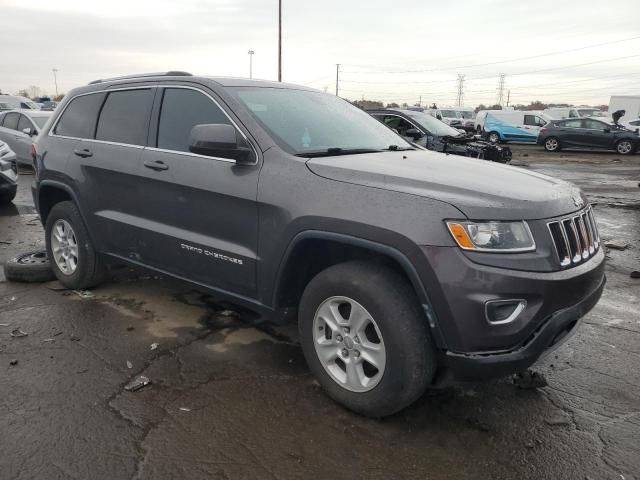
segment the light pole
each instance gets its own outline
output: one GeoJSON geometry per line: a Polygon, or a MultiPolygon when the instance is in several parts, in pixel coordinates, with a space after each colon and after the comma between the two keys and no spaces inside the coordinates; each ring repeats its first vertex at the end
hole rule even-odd
{"type": "Polygon", "coordinates": [[[58,96],[58,92],[57,75],[58,70],[57,68],[53,68],[52,70],[54,78],[54,82],[55,86],[56,97],[58,96]]]}
{"type": "Polygon", "coordinates": [[[250,79],[252,79],[252,58],[255,52],[253,50],[249,50],[248,52],[249,56],[249,69],[250,79]]]}
{"type": "Polygon", "coordinates": [[[278,82],[282,82],[282,0],[278,0],[278,82]]]}

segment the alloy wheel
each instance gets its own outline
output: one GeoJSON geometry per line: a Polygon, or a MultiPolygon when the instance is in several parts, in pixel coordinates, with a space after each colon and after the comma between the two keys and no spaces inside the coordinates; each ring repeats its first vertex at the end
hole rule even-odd
{"type": "Polygon", "coordinates": [[[379,329],[371,314],[360,304],[349,297],[335,297],[327,298],[317,309],[313,323],[313,339],[316,353],[326,372],[342,387],[352,392],[365,392],[374,388],[380,381],[384,373],[386,362],[386,349],[379,329]]]}
{"type": "Polygon", "coordinates": [[[558,141],[554,138],[550,138],[546,140],[545,145],[545,146],[548,151],[553,151],[557,150],[558,146],[558,141]]]}
{"type": "Polygon", "coordinates": [[[620,142],[619,142],[617,146],[617,149],[618,153],[622,154],[626,154],[630,153],[633,147],[630,141],[624,140],[620,142]]]}
{"type": "Polygon", "coordinates": [[[76,271],[78,264],[78,247],[75,233],[67,220],[60,219],[55,223],[51,232],[51,249],[56,265],[63,274],[67,275],[71,275],[76,271]]]}

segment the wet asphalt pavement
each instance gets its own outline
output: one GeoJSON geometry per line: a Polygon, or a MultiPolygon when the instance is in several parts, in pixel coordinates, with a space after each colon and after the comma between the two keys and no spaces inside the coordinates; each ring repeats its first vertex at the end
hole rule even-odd
{"type": "MultiPolygon", "coordinates": [[[[242,312],[236,316],[214,300],[177,282],[122,268],[113,279],[87,295],[61,290],[58,283],[24,284],[6,282],[0,273],[0,479],[298,479],[308,478],[355,479],[640,479],[640,280],[629,278],[630,271],[640,269],[640,154],[629,159],[612,154],[575,153],[545,154],[536,147],[515,147],[514,164],[573,181],[583,187],[594,203],[602,238],[627,241],[629,249],[609,252],[608,283],[603,297],[573,338],[535,367],[546,376],[550,386],[539,390],[518,390],[508,379],[429,392],[411,408],[384,420],[370,420],[351,414],[325,397],[308,371],[295,338],[295,326],[276,327],[242,312]],[[152,384],[134,393],[122,388],[139,373],[151,378],[152,384]],[[13,339],[8,333],[18,326],[29,336],[13,339]]],[[[16,254],[43,245],[42,229],[33,211],[29,188],[31,176],[23,175],[16,207],[0,209],[0,263],[16,254]]]]}

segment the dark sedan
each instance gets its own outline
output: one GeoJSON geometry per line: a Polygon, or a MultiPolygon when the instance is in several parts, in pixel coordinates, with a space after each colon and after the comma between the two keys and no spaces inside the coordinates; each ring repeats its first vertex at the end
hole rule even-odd
{"type": "Polygon", "coordinates": [[[635,152],[640,144],[640,137],[637,132],[628,129],[620,125],[593,118],[581,118],[577,119],[553,120],[540,130],[537,143],[544,146],[546,150],[551,152],[566,148],[615,150],[620,154],[630,154],[635,152]]]}
{"type": "Polygon", "coordinates": [[[512,155],[511,150],[507,147],[495,145],[481,139],[475,135],[465,134],[424,112],[406,109],[382,109],[368,111],[372,116],[404,137],[420,146],[431,150],[504,163],[510,162],[512,155]]]}

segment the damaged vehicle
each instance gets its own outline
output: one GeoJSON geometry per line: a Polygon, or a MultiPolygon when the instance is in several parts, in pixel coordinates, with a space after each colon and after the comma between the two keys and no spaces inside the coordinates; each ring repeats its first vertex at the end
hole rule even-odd
{"type": "Polygon", "coordinates": [[[39,137],[35,150],[34,200],[44,226],[47,252],[57,279],[68,288],[81,291],[103,281],[107,264],[113,260],[155,271],[186,282],[222,300],[246,307],[273,321],[297,321],[301,347],[310,370],[330,397],[359,414],[380,417],[395,413],[417,400],[427,389],[454,381],[499,377],[523,371],[574,333],[583,317],[599,300],[605,283],[604,254],[591,206],[579,188],[563,181],[510,166],[429,151],[413,145],[357,107],[338,97],[298,85],[258,80],[193,76],[181,71],[98,80],[69,92],[39,137]]]}
{"type": "Polygon", "coordinates": [[[465,134],[428,114],[420,111],[405,109],[382,109],[366,111],[372,116],[407,139],[429,150],[482,159],[503,163],[509,163],[512,158],[512,153],[509,147],[502,146],[493,144],[482,139],[476,135],[465,134]]]}
{"type": "Polygon", "coordinates": [[[18,170],[17,168],[16,155],[7,144],[0,140],[0,205],[11,203],[15,197],[17,192],[18,170]]]}

